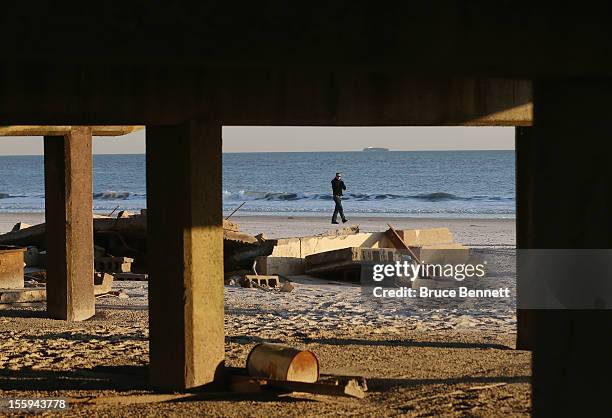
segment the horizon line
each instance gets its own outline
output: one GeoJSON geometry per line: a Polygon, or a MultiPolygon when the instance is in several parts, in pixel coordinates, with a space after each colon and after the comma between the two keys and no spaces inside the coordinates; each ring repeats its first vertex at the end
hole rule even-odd
{"type": "MultiPolygon", "coordinates": [[[[350,152],[361,153],[365,151],[361,150],[334,150],[312,151],[222,151],[222,154],[233,154],[276,153],[343,153],[350,152]]],[[[516,151],[512,148],[500,148],[496,149],[438,149],[400,150],[379,151],[382,152],[461,152],[484,151],[516,151]]],[[[146,155],[146,153],[92,153],[92,155],[146,155]]],[[[0,157],[19,156],[44,156],[44,153],[38,153],[34,154],[0,154],[0,157]]]]}

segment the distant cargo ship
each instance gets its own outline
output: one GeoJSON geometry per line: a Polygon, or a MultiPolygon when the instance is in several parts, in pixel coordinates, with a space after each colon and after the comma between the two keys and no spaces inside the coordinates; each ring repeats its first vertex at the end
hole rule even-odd
{"type": "Polygon", "coordinates": [[[362,151],[367,152],[385,152],[390,150],[388,148],[380,147],[367,147],[362,150],[362,151]]]}

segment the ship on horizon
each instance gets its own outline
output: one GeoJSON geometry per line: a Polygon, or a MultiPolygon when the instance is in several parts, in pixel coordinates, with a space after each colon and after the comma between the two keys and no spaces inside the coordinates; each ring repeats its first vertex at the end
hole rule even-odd
{"type": "Polygon", "coordinates": [[[364,152],[386,152],[390,151],[389,148],[379,147],[367,147],[362,150],[364,152]]]}

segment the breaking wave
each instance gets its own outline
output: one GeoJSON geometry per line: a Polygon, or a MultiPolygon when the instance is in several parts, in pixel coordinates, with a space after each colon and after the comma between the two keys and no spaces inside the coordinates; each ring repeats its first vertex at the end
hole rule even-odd
{"type": "MultiPolygon", "coordinates": [[[[382,193],[375,194],[357,193],[348,193],[344,195],[344,200],[367,201],[394,200],[414,200],[434,202],[453,201],[513,201],[514,197],[502,196],[474,195],[475,196],[458,196],[454,194],[445,192],[428,193],[405,195],[382,193]]],[[[325,193],[263,192],[244,191],[234,192],[230,192],[226,190],[222,193],[226,200],[235,200],[250,201],[255,200],[278,201],[319,200],[332,200],[332,195],[325,193]]]]}
{"type": "Polygon", "coordinates": [[[107,191],[103,192],[93,193],[93,198],[97,200],[126,200],[132,198],[144,198],[145,194],[134,193],[125,191],[107,191]]]}
{"type": "Polygon", "coordinates": [[[19,198],[28,197],[24,195],[12,195],[8,193],[1,193],[0,191],[0,199],[18,198],[19,198]]]}

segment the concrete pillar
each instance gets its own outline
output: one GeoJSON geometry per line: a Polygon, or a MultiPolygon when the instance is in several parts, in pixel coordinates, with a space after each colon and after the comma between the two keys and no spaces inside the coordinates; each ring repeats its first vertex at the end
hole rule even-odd
{"type": "Polygon", "coordinates": [[[217,122],[192,121],[180,125],[147,127],[147,177],[149,300],[150,342],[150,376],[154,386],[169,389],[186,389],[208,384],[214,381],[224,362],[224,311],[222,199],[222,177],[221,125],[217,122]]]}
{"type": "MultiPolygon", "coordinates": [[[[517,250],[526,249],[530,248],[530,230],[533,228],[531,224],[533,219],[530,215],[530,203],[532,199],[533,188],[529,186],[533,184],[530,180],[537,170],[537,166],[532,158],[532,153],[530,150],[533,145],[533,140],[531,136],[532,127],[515,127],[516,183],[516,242],[517,250]]],[[[534,323],[534,317],[535,313],[531,310],[523,309],[517,309],[517,333],[516,348],[522,350],[528,350],[532,349],[535,336],[534,323]]],[[[517,296],[521,293],[521,288],[517,286],[517,296]]],[[[518,270],[516,274],[521,274],[518,270]]]]}
{"type": "Polygon", "coordinates": [[[66,136],[44,136],[45,193],[46,236],[47,248],[47,311],[50,318],[78,321],[87,319],[93,316],[95,312],[93,273],[92,169],[92,144],[91,129],[87,127],[74,127],[66,136]]]}
{"type": "MultiPolygon", "coordinates": [[[[585,249],[612,248],[612,170],[608,151],[612,133],[612,82],[608,80],[593,81],[583,80],[541,80],[534,83],[534,124],[532,130],[532,145],[529,149],[532,170],[527,181],[530,189],[527,213],[530,222],[529,241],[531,247],[543,249],[585,249]]],[[[602,310],[539,310],[535,316],[535,335],[532,361],[533,416],[596,416],[609,409],[612,386],[612,309],[602,310]]],[[[577,276],[571,284],[565,284],[571,291],[582,292],[585,286],[595,286],[596,281],[609,279],[577,276]]],[[[578,257],[574,262],[580,264],[578,257]]]]}

